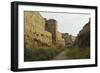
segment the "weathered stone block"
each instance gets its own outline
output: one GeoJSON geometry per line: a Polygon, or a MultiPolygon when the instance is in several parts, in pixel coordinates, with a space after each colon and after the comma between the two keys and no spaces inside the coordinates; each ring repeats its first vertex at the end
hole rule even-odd
{"type": "Polygon", "coordinates": [[[45,30],[45,23],[44,18],[38,13],[40,12],[30,11],[25,11],[24,14],[24,36],[25,44],[25,48],[30,48],[39,47],[50,46],[52,43],[52,34],[50,32],[46,31],[45,30]]]}

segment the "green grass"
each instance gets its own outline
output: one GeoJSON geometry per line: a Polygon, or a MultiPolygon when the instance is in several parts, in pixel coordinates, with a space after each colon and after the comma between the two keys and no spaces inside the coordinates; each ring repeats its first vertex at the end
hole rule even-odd
{"type": "Polygon", "coordinates": [[[32,48],[28,49],[30,48],[25,48],[24,53],[24,61],[41,61],[50,60],[59,53],[63,50],[65,49],[63,48],[38,48],[30,49],[32,48]]]}
{"type": "Polygon", "coordinates": [[[90,48],[82,48],[74,47],[70,47],[72,48],[68,48],[65,53],[66,57],[66,59],[85,59],[90,58],[90,48]]]}
{"type": "Polygon", "coordinates": [[[85,48],[71,47],[67,47],[59,48],[54,47],[50,48],[35,48],[33,49],[29,48],[25,48],[24,53],[24,61],[39,61],[52,60],[55,56],[59,54],[60,52],[65,51],[65,55],[66,59],[65,57],[66,61],[68,59],[85,59],[90,58],[90,49],[89,48],[85,48]]]}

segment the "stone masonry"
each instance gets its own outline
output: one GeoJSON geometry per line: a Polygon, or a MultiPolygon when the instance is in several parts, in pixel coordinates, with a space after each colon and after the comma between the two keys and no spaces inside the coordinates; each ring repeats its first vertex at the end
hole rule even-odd
{"type": "Polygon", "coordinates": [[[75,37],[71,35],[70,35],[67,33],[62,33],[62,37],[63,37],[65,41],[65,45],[68,46],[72,45],[75,39],[75,37]]]}
{"type": "Polygon", "coordinates": [[[51,32],[54,45],[55,43],[57,47],[58,46],[64,46],[65,44],[63,37],[62,39],[62,34],[56,29],[58,29],[57,26],[57,21],[53,19],[46,20],[45,18],[46,22],[45,29],[49,32],[51,32]]]}
{"type": "Polygon", "coordinates": [[[42,47],[51,47],[54,41],[55,45],[62,46],[63,45],[64,47],[64,39],[62,37],[61,33],[57,31],[57,21],[53,19],[47,20],[43,18],[39,12],[35,11],[24,11],[24,40],[25,48],[29,48],[42,47]]]}

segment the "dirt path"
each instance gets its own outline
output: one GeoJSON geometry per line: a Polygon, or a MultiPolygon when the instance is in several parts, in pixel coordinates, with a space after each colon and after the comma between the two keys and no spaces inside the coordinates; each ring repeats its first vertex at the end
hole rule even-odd
{"type": "Polygon", "coordinates": [[[64,60],[66,58],[65,55],[65,50],[61,52],[59,54],[53,58],[53,60],[64,60]]]}

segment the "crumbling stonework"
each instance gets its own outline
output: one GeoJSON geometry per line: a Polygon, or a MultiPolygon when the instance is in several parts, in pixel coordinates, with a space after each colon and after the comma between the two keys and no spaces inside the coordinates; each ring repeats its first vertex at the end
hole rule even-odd
{"type": "Polygon", "coordinates": [[[65,44],[63,37],[62,39],[62,34],[61,33],[57,31],[57,21],[53,19],[47,20],[42,17],[39,12],[33,11],[24,11],[24,40],[25,48],[29,48],[42,47],[51,47],[53,43],[54,44],[60,46],[64,46],[64,42],[65,44]]]}
{"type": "Polygon", "coordinates": [[[37,12],[33,11],[35,12],[31,11],[25,11],[24,14],[24,36],[25,48],[31,48],[43,46],[51,46],[52,42],[52,34],[50,32],[46,31],[45,30],[45,23],[44,18],[38,13],[40,12],[37,12]]]}
{"type": "Polygon", "coordinates": [[[65,41],[62,37],[62,34],[61,33],[57,31],[56,34],[56,42],[57,46],[65,46],[65,41]]]}
{"type": "Polygon", "coordinates": [[[53,19],[49,19],[51,20],[46,20],[45,23],[46,21],[45,30],[51,33],[52,34],[52,38],[55,42],[56,41],[56,37],[57,27],[57,21],[53,19]]]}
{"type": "Polygon", "coordinates": [[[52,35],[53,43],[57,46],[64,46],[65,44],[63,37],[62,39],[62,35],[57,29],[57,21],[53,19],[48,19],[50,20],[46,20],[46,23],[45,28],[48,32],[52,33],[52,35]]]}
{"type": "Polygon", "coordinates": [[[62,33],[62,37],[63,37],[65,41],[65,45],[68,46],[72,45],[74,41],[73,38],[73,36],[68,34],[69,33],[62,33]]]}

